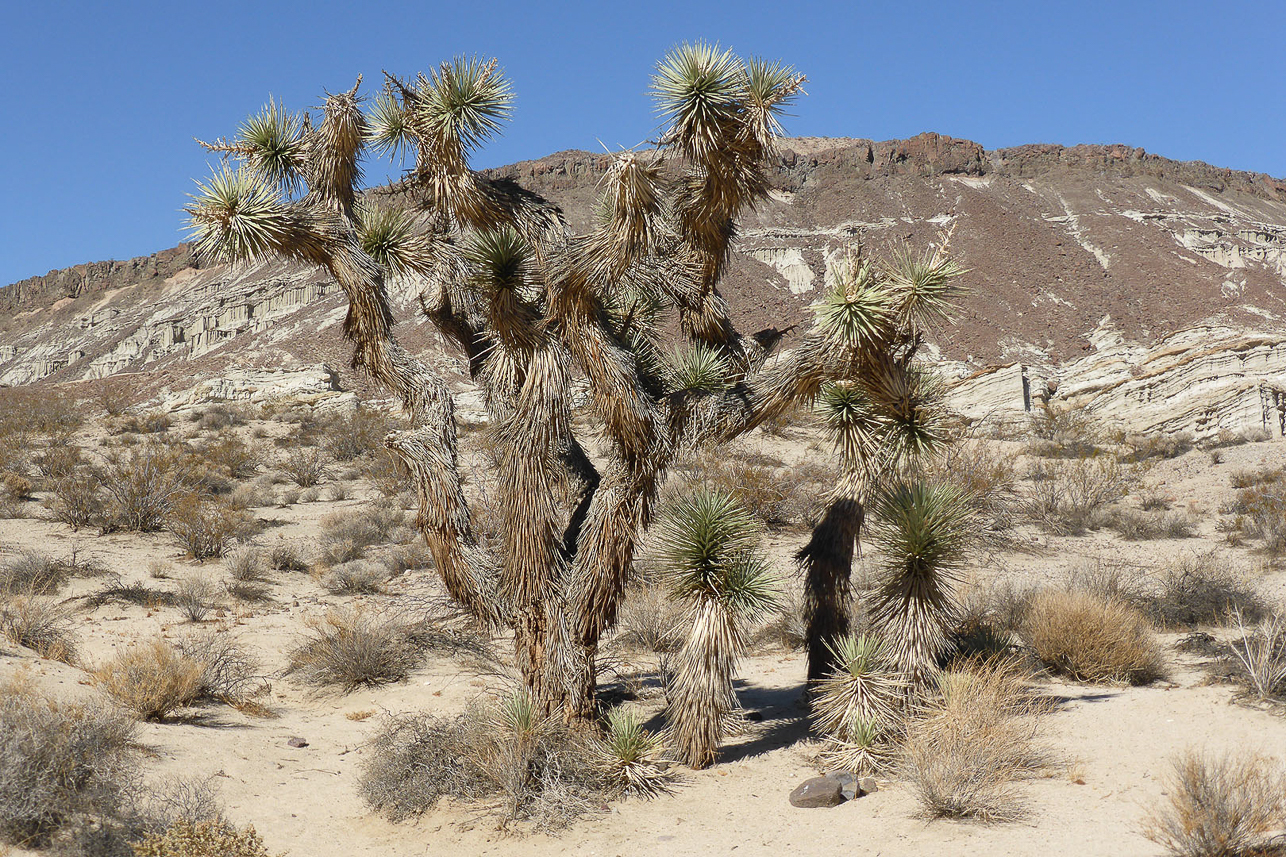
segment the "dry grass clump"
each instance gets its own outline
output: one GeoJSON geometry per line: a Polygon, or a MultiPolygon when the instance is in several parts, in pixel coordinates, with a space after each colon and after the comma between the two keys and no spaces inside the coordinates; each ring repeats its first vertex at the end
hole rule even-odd
{"type": "Polygon", "coordinates": [[[1124,509],[1119,509],[1107,520],[1107,525],[1128,540],[1134,541],[1164,539],[1180,539],[1193,538],[1197,536],[1196,526],[1192,516],[1179,512],[1160,514],[1124,509]]]}
{"type": "Polygon", "coordinates": [[[662,737],[645,730],[636,712],[619,706],[607,712],[604,725],[604,733],[597,743],[597,763],[609,786],[621,794],[635,794],[652,797],[669,791],[674,778],[670,770],[662,737]]]}
{"type": "Polygon", "coordinates": [[[126,582],[117,576],[98,590],[83,597],[86,605],[92,609],[113,603],[134,605],[151,609],[175,605],[177,601],[174,593],[161,589],[151,587],[141,582],[126,582]]]}
{"type": "Polygon", "coordinates": [[[194,575],[180,581],[173,596],[174,604],[183,614],[188,621],[196,623],[204,620],[212,608],[216,593],[215,585],[204,575],[194,575]]]}
{"type": "Polygon", "coordinates": [[[410,637],[410,628],[405,623],[360,609],[330,611],[323,618],[307,621],[308,633],[301,644],[291,652],[287,673],[296,675],[306,683],[320,687],[335,686],[347,693],[361,686],[374,686],[404,680],[422,659],[422,651],[410,637]]]}
{"type": "Polygon", "coordinates": [[[1035,741],[1035,720],[1046,708],[1030,691],[1017,668],[1002,661],[963,670],[941,673],[938,680],[938,693],[927,702],[921,715],[908,726],[900,751],[900,771],[911,786],[926,813],[932,817],[971,818],[986,822],[1014,820],[1026,813],[1018,783],[1037,774],[1051,766],[1051,754],[1035,741]]]}
{"type": "Polygon", "coordinates": [[[75,664],[78,660],[76,639],[72,631],[71,610],[65,605],[49,599],[32,596],[14,597],[0,605],[0,633],[12,643],[32,650],[44,658],[75,664]]]}
{"type": "Polygon", "coordinates": [[[1280,853],[1280,849],[1269,847],[1268,837],[1286,822],[1286,782],[1278,764],[1258,756],[1245,754],[1214,756],[1188,751],[1173,760],[1173,771],[1167,784],[1165,801],[1149,813],[1144,825],[1144,834],[1176,857],[1245,857],[1280,853]]]}
{"type": "Polygon", "coordinates": [[[185,656],[167,642],[158,638],[147,643],[132,646],[99,667],[93,674],[98,686],[143,720],[163,720],[174,711],[190,705],[199,698],[203,671],[202,665],[185,656]]]}
{"type": "Polygon", "coordinates": [[[1158,577],[1159,589],[1139,599],[1140,606],[1155,623],[1168,628],[1193,628],[1204,625],[1227,625],[1235,613],[1250,622],[1257,622],[1268,614],[1268,607],[1252,583],[1213,553],[1182,557],[1169,564],[1158,577]]]}
{"type": "Polygon", "coordinates": [[[0,842],[27,848],[43,848],[74,831],[109,821],[128,811],[139,775],[133,720],[115,709],[93,703],[68,704],[58,702],[27,685],[12,681],[0,687],[0,842]]]}
{"type": "Polygon", "coordinates": [[[181,819],[163,830],[149,833],[140,841],[131,845],[134,857],[273,857],[252,825],[240,829],[221,818],[194,822],[181,819]]]}
{"type": "Polygon", "coordinates": [[[462,716],[452,719],[424,715],[390,718],[373,738],[358,788],[367,804],[393,821],[414,817],[432,808],[443,797],[489,801],[488,809],[505,825],[522,819],[538,830],[561,830],[617,790],[605,774],[601,745],[570,732],[558,718],[541,718],[526,693],[519,691],[485,708],[473,707],[462,716]]]}
{"type": "Polygon", "coordinates": [[[242,541],[253,535],[257,528],[253,516],[222,498],[208,498],[188,491],[174,499],[165,517],[165,526],[192,558],[200,560],[213,557],[221,557],[234,541],[242,541]]]}
{"type": "Polygon", "coordinates": [[[1093,682],[1120,682],[1138,685],[1150,683],[1164,675],[1165,669],[1160,650],[1145,617],[1138,610],[1122,601],[1087,591],[1048,589],[1035,594],[1027,608],[1020,632],[1039,660],[1051,669],[1079,681],[1093,682]]]}
{"type": "Polygon", "coordinates": [[[309,488],[315,486],[325,479],[329,471],[329,466],[327,458],[323,452],[314,448],[304,448],[291,451],[281,466],[281,470],[297,485],[301,488],[309,488]]]}
{"type": "Polygon", "coordinates": [[[384,564],[363,560],[353,560],[332,567],[325,577],[323,584],[330,593],[340,595],[369,594],[377,594],[383,591],[383,585],[389,578],[388,568],[384,564]]]}

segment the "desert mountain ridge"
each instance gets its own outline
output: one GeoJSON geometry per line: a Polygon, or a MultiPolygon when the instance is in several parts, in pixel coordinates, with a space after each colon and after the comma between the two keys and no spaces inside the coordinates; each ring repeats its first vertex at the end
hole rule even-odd
{"type": "MultiPolygon", "coordinates": [[[[722,287],[740,330],[809,323],[809,307],[825,287],[833,262],[857,241],[877,255],[901,246],[924,248],[951,226],[953,255],[966,267],[967,294],[954,323],[936,332],[933,344],[956,380],[959,409],[977,417],[1022,413],[1041,397],[1075,399],[1134,430],[1189,431],[1199,434],[1258,427],[1280,436],[1286,425],[1286,179],[1167,159],[1124,145],[1032,145],[990,151],[971,141],[930,133],[903,140],[786,138],[771,169],[771,196],[740,221],[736,255],[722,287]]],[[[80,382],[115,377],[172,406],[201,397],[252,398],[309,390],[321,395],[359,387],[338,329],[346,308],[341,292],[319,271],[274,262],[235,268],[201,265],[186,244],[145,257],[75,266],[0,288],[0,384],[80,382]]],[[[491,170],[559,204],[573,230],[586,229],[609,155],[568,151],[491,170]]],[[[416,284],[394,283],[400,338],[468,390],[457,360],[415,310],[416,284]]]]}

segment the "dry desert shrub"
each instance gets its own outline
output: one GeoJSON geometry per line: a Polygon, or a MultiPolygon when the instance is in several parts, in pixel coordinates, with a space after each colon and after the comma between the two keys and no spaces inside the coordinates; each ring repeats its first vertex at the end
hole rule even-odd
{"type": "Polygon", "coordinates": [[[213,557],[221,557],[234,541],[243,541],[254,534],[257,526],[253,516],[222,498],[204,497],[194,492],[185,492],[174,498],[165,516],[165,526],[192,558],[200,560],[213,557]]]}
{"type": "Polygon", "coordinates": [[[127,582],[119,577],[115,577],[98,590],[83,597],[86,605],[92,609],[109,604],[128,604],[151,609],[160,607],[173,606],[177,603],[175,594],[166,590],[150,587],[144,583],[135,581],[127,582]]]}
{"type": "Polygon", "coordinates": [[[605,775],[601,746],[568,730],[559,718],[541,718],[525,692],[518,691],[485,708],[474,706],[457,719],[422,715],[390,718],[373,738],[358,786],[367,805],[394,821],[416,816],[432,808],[443,797],[489,801],[489,808],[505,825],[522,819],[541,831],[562,829],[616,791],[605,775]]]}
{"type": "Polygon", "coordinates": [[[314,448],[292,449],[280,468],[293,482],[301,488],[310,488],[318,484],[325,479],[329,471],[328,460],[322,451],[314,448]]]}
{"type": "Polygon", "coordinates": [[[266,678],[261,674],[259,661],[248,652],[235,635],[222,631],[209,631],[188,636],[178,642],[177,651],[183,657],[199,665],[201,669],[196,698],[222,702],[245,710],[251,701],[267,692],[270,688],[266,678]]]}
{"type": "Polygon", "coordinates": [[[266,573],[266,564],[262,551],[257,548],[249,546],[244,546],[228,553],[225,559],[225,564],[232,579],[241,582],[251,583],[263,581],[266,573]]]}
{"type": "Polygon", "coordinates": [[[1260,472],[1256,481],[1238,490],[1233,501],[1220,511],[1234,516],[1230,528],[1242,537],[1261,540],[1263,550],[1271,556],[1275,557],[1286,551],[1286,479],[1281,478],[1282,471],[1260,472]]]}
{"type": "Polygon", "coordinates": [[[1128,540],[1134,541],[1164,539],[1180,539],[1193,538],[1197,536],[1196,526],[1192,516],[1179,512],[1160,514],[1118,508],[1107,521],[1107,525],[1128,540]]]}
{"type": "Polygon", "coordinates": [[[400,425],[391,415],[380,409],[358,405],[353,411],[326,421],[321,428],[325,448],[336,461],[345,462],[370,454],[382,452],[384,436],[400,425]]]}
{"type": "Polygon", "coordinates": [[[293,545],[283,544],[273,548],[269,556],[269,566],[276,571],[306,571],[310,568],[309,563],[299,549],[293,545]]]}
{"type": "Polygon", "coordinates": [[[405,623],[360,609],[344,611],[330,611],[323,618],[307,621],[308,635],[291,653],[287,673],[296,675],[306,683],[320,687],[335,686],[347,693],[363,685],[374,686],[404,680],[421,661],[422,653],[410,637],[410,629],[405,623]]]}
{"type": "Polygon", "coordinates": [[[0,633],[12,643],[33,650],[42,657],[70,664],[77,663],[77,645],[72,629],[71,609],[66,605],[58,603],[50,599],[31,596],[19,596],[0,604],[0,633]]]}
{"type": "Polygon", "coordinates": [[[389,502],[370,502],[357,509],[351,509],[326,515],[321,522],[324,545],[322,560],[327,563],[342,563],[361,558],[365,553],[366,548],[390,541],[395,531],[405,522],[405,511],[389,502]]]}
{"type": "Polygon", "coordinates": [[[999,445],[970,438],[955,443],[947,444],[942,454],[930,464],[928,476],[933,479],[955,485],[971,497],[989,531],[999,533],[1011,528],[1018,507],[1017,474],[1013,455],[1007,455],[999,445]]]}
{"type": "Polygon", "coordinates": [[[1165,670],[1160,650],[1144,615],[1123,601],[1082,590],[1047,589],[1036,593],[1027,607],[1020,632],[1038,659],[1050,669],[1079,681],[1147,684],[1162,676],[1165,670]]]}
{"type": "Polygon", "coordinates": [[[1108,506],[1121,498],[1139,477],[1135,467],[1123,465],[1112,456],[1097,456],[1037,462],[1028,472],[1031,484],[1027,507],[1029,518],[1051,532],[1069,535],[1081,534],[1097,524],[1097,518],[1108,506]]]}
{"type": "Polygon", "coordinates": [[[9,559],[0,569],[0,595],[49,595],[57,593],[70,577],[66,566],[49,556],[34,550],[27,550],[9,559]]]}
{"type": "Polygon", "coordinates": [[[1083,407],[1068,405],[1055,405],[1046,401],[1031,413],[1029,431],[1033,438],[1025,447],[1026,454],[1039,457],[1057,459],[1085,459],[1103,454],[1106,443],[1106,433],[1100,422],[1083,407]]]}
{"type": "Polygon", "coordinates": [[[60,834],[115,818],[128,810],[139,775],[133,720],[118,710],[96,703],[61,703],[23,684],[11,682],[0,687],[0,842],[37,849],[48,846],[60,834]]]}
{"type": "Polygon", "coordinates": [[[1125,463],[1139,463],[1155,459],[1168,459],[1180,456],[1195,448],[1196,444],[1190,432],[1180,432],[1172,435],[1158,433],[1126,435],[1123,444],[1124,448],[1118,455],[1125,463]]]}
{"type": "Polygon", "coordinates": [[[161,529],[177,501],[183,496],[191,493],[191,486],[196,477],[191,461],[179,449],[159,443],[148,443],[132,449],[127,455],[113,454],[97,479],[108,496],[107,522],[111,527],[134,531],[150,532],[161,529]]]}
{"type": "Polygon", "coordinates": [[[188,621],[195,623],[202,622],[212,609],[216,594],[215,585],[204,575],[193,575],[180,581],[173,596],[174,604],[183,614],[188,621]]]}
{"type": "Polygon", "coordinates": [[[41,475],[47,479],[60,479],[71,475],[81,466],[83,459],[83,453],[79,446],[71,442],[52,444],[34,456],[32,462],[41,475]]]}
{"type": "Polygon", "coordinates": [[[200,695],[203,670],[201,665],[185,656],[167,642],[159,638],[146,643],[130,647],[99,667],[94,674],[97,685],[144,720],[162,720],[178,709],[191,705],[200,695]]]}
{"type": "Polygon", "coordinates": [[[388,567],[382,564],[365,560],[353,560],[332,567],[325,577],[323,584],[330,593],[340,595],[369,594],[377,594],[383,591],[383,585],[389,578],[388,567]]]}
{"type": "Polygon", "coordinates": [[[1145,613],[1160,626],[1168,628],[1193,628],[1205,625],[1227,625],[1235,613],[1248,622],[1256,622],[1268,615],[1268,607],[1252,583],[1243,575],[1235,571],[1228,562],[1211,553],[1180,557],[1166,566],[1157,578],[1158,589],[1142,596],[1138,601],[1145,613]]]}
{"type": "Polygon", "coordinates": [[[685,635],[687,618],[684,606],[670,597],[663,587],[653,583],[642,582],[627,589],[620,605],[613,644],[627,651],[646,651],[661,654],[676,652],[682,645],[685,635]]]}
{"type": "Polygon", "coordinates": [[[273,857],[252,824],[241,829],[220,818],[195,822],[180,820],[159,831],[151,832],[131,846],[134,857],[273,857]]]}
{"type": "Polygon", "coordinates": [[[1243,754],[1214,756],[1188,751],[1173,760],[1173,769],[1167,784],[1165,801],[1151,811],[1144,823],[1144,834],[1176,857],[1245,857],[1280,853],[1280,849],[1268,848],[1267,836],[1286,823],[1286,782],[1278,764],[1258,756],[1243,754]]]}
{"type": "Polygon", "coordinates": [[[1232,651],[1243,671],[1242,677],[1249,690],[1260,700],[1268,699],[1286,694],[1286,618],[1279,614],[1270,614],[1262,618],[1257,627],[1239,613],[1234,611],[1234,617],[1240,639],[1233,642],[1232,651]]]}
{"type": "Polygon", "coordinates": [[[1002,661],[940,674],[937,694],[927,702],[921,714],[907,726],[900,752],[899,768],[930,817],[971,818],[986,822],[1015,820],[1026,812],[1018,782],[1041,773],[1053,763],[1050,753],[1035,738],[1037,718],[1047,707],[1030,692],[1019,668],[1002,661]]]}
{"type": "Polygon", "coordinates": [[[106,502],[100,480],[92,473],[73,473],[54,481],[50,496],[43,502],[56,520],[69,525],[74,531],[87,526],[103,524],[105,518],[106,502]]]}
{"type": "Polygon", "coordinates": [[[208,465],[218,470],[233,479],[247,478],[253,475],[263,457],[260,451],[244,441],[232,431],[225,430],[220,432],[201,446],[199,453],[208,465]]]}

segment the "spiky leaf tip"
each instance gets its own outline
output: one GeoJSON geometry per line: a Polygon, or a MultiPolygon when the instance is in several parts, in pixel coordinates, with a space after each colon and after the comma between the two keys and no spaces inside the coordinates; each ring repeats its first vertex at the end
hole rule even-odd
{"type": "Polygon", "coordinates": [[[895,483],[880,494],[875,504],[874,539],[891,571],[914,579],[949,578],[964,564],[966,550],[977,533],[977,519],[971,499],[962,489],[950,483],[917,479],[895,483]]]}
{"type": "Polygon", "coordinates": [[[833,343],[849,348],[858,349],[878,343],[888,338],[895,318],[896,302],[893,295],[883,284],[875,267],[865,260],[847,259],[839,262],[834,269],[834,285],[819,303],[813,306],[818,326],[833,343]]]}
{"type": "Polygon", "coordinates": [[[668,359],[670,382],[675,390],[683,391],[716,393],[728,388],[730,369],[727,359],[716,347],[696,341],[686,350],[675,349],[668,359]]]}
{"type": "Polygon", "coordinates": [[[188,223],[198,256],[204,259],[234,262],[255,259],[275,251],[284,233],[283,208],[276,188],[262,175],[247,167],[232,169],[225,165],[218,170],[207,183],[196,181],[198,192],[189,196],[194,201],[184,209],[189,215],[188,223]]]}
{"type": "Polygon", "coordinates": [[[475,286],[488,291],[502,289],[512,290],[522,287],[531,255],[531,249],[525,240],[509,225],[500,228],[479,231],[471,235],[464,245],[463,252],[473,270],[471,281],[475,286]]]}
{"type": "Polygon", "coordinates": [[[514,97],[512,87],[495,59],[485,60],[475,57],[459,56],[441,66],[419,89],[420,100],[417,106],[430,126],[443,136],[457,140],[464,151],[474,150],[499,130],[512,113],[514,97]]]}
{"type": "Polygon", "coordinates": [[[704,161],[731,131],[744,96],[745,76],[742,61],[729,50],[721,50],[717,44],[699,41],[694,44],[684,44],[673,50],[660,62],[653,77],[651,90],[659,112],[670,126],[665,139],[689,157],[704,161]]]}
{"type": "Polygon", "coordinates": [[[272,98],[263,109],[243,122],[238,131],[237,140],[247,166],[286,193],[294,192],[300,180],[304,154],[302,121],[298,115],[287,113],[284,107],[272,98]]]}
{"type": "Polygon", "coordinates": [[[414,138],[405,106],[399,98],[390,90],[385,90],[376,100],[370,112],[367,123],[366,139],[376,152],[397,159],[413,145],[414,138]]]}
{"type": "Polygon", "coordinates": [[[904,248],[895,252],[887,267],[889,287],[898,301],[898,314],[904,323],[921,328],[946,321],[958,307],[957,301],[964,291],[958,280],[965,270],[943,252],[926,250],[919,253],[904,248]]]}

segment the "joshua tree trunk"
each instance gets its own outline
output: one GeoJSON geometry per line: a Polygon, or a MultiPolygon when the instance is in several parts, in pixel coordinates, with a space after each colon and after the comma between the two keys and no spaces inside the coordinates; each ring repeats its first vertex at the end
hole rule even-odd
{"type": "Polygon", "coordinates": [[[850,629],[848,603],[851,592],[851,569],[864,517],[863,505],[855,498],[841,496],[831,500],[822,519],[813,530],[810,540],[795,556],[805,573],[804,606],[808,660],[807,680],[810,694],[817,682],[832,674],[837,666],[835,652],[839,639],[848,634],[850,629]]]}

